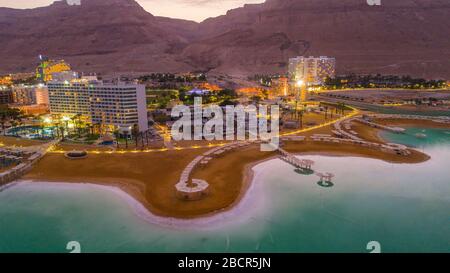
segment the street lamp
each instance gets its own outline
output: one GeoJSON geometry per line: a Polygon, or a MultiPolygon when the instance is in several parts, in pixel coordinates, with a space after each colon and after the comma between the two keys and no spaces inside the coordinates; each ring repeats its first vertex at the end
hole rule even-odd
{"type": "Polygon", "coordinates": [[[300,95],[301,97],[302,89],[305,85],[305,81],[302,79],[298,79],[295,84],[297,89],[296,96],[296,100],[295,111],[297,119],[298,119],[298,102],[300,95]]]}
{"type": "Polygon", "coordinates": [[[305,82],[303,80],[299,80],[296,82],[296,86],[299,87],[300,87],[304,86],[305,82]]]}
{"type": "Polygon", "coordinates": [[[50,117],[45,117],[43,120],[44,123],[49,124],[53,121],[52,120],[50,117]]]}

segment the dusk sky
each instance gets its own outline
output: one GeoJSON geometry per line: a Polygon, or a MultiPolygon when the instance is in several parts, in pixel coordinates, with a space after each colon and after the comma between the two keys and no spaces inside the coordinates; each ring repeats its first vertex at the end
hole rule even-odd
{"type": "MultiPolygon", "coordinates": [[[[239,7],[247,3],[261,3],[265,0],[137,0],[146,10],[157,16],[165,16],[175,18],[180,18],[201,21],[209,17],[214,17],[226,13],[227,10],[239,7]]],[[[55,1],[52,0],[0,0],[0,7],[26,8],[30,8],[42,6],[46,6],[55,1]]],[[[68,0],[72,2],[77,0],[68,0]]]]}

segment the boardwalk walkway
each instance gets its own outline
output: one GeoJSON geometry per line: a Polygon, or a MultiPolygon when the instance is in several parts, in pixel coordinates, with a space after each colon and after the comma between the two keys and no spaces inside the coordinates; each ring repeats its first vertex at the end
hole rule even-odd
{"type": "Polygon", "coordinates": [[[361,123],[369,126],[375,128],[381,129],[392,132],[397,133],[404,133],[406,130],[404,128],[396,127],[392,127],[379,124],[366,120],[362,118],[354,118],[354,120],[361,123]]]}
{"type": "Polygon", "coordinates": [[[245,147],[251,145],[251,142],[235,142],[222,146],[216,147],[208,151],[197,157],[186,166],[181,175],[179,181],[175,186],[178,198],[185,200],[198,200],[202,198],[208,194],[209,189],[209,185],[207,181],[202,180],[198,179],[193,179],[190,183],[190,177],[192,176],[192,172],[200,165],[206,165],[215,157],[219,157],[229,151],[239,148],[245,147]]]}

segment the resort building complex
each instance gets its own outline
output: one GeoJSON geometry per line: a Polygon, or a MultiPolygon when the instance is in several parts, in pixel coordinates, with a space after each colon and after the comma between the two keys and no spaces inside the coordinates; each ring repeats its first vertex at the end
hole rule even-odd
{"type": "Polygon", "coordinates": [[[277,79],[275,79],[271,82],[273,82],[272,88],[274,97],[275,96],[283,96],[285,97],[289,95],[289,79],[285,77],[281,77],[277,79]]]}
{"type": "Polygon", "coordinates": [[[36,104],[40,105],[44,105],[48,106],[49,104],[49,96],[48,89],[46,86],[42,85],[37,85],[39,86],[35,89],[36,103],[36,104]]]}
{"type": "Polygon", "coordinates": [[[306,57],[300,56],[293,58],[289,59],[289,78],[291,82],[295,83],[299,81],[303,81],[306,85],[319,85],[323,84],[328,77],[332,78],[335,77],[336,59],[324,56],[318,57],[306,57]]]}
{"type": "Polygon", "coordinates": [[[6,87],[0,86],[0,104],[7,104],[12,103],[13,100],[12,91],[10,87],[6,87]]]}
{"type": "Polygon", "coordinates": [[[130,131],[133,126],[138,125],[139,131],[143,132],[148,130],[148,124],[146,102],[145,86],[137,84],[127,83],[119,81],[106,82],[95,79],[92,77],[85,77],[79,78],[74,76],[70,81],[65,77],[64,81],[55,80],[60,76],[55,75],[55,79],[48,83],[50,112],[54,115],[68,116],[69,117],[79,115],[86,121],[93,124],[99,124],[106,131],[111,131],[119,129],[130,131]]]}
{"type": "Polygon", "coordinates": [[[23,105],[29,105],[36,104],[36,87],[34,86],[20,85],[16,86],[13,86],[12,89],[13,102],[16,104],[23,105]]]}
{"type": "Polygon", "coordinates": [[[41,62],[36,69],[36,78],[41,82],[48,82],[52,80],[52,77],[53,73],[57,73],[65,71],[70,71],[71,69],[70,65],[68,64],[63,60],[51,60],[41,55],[40,54],[39,58],[41,62]]]}

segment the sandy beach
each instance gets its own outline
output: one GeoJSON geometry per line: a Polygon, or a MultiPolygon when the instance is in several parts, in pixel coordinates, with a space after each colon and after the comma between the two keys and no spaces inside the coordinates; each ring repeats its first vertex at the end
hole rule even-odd
{"type": "MultiPolygon", "coordinates": [[[[214,159],[206,166],[195,169],[192,174],[193,178],[206,180],[210,185],[210,193],[205,199],[187,202],[176,197],[174,186],[177,182],[182,171],[194,158],[208,150],[208,148],[149,153],[109,154],[89,154],[87,159],[74,161],[67,159],[61,154],[49,154],[39,162],[31,172],[23,178],[27,180],[51,182],[80,183],[89,183],[119,188],[141,204],[151,215],[171,219],[178,219],[187,221],[195,219],[203,219],[231,213],[247,198],[255,180],[252,168],[260,163],[277,157],[275,152],[261,152],[257,144],[246,148],[233,151],[214,159]]],[[[386,153],[378,150],[347,144],[320,143],[308,141],[301,142],[285,142],[285,149],[297,155],[316,154],[331,156],[347,156],[372,158],[394,163],[416,164],[429,160],[429,156],[417,150],[411,150],[412,154],[407,156],[386,153]]],[[[383,141],[378,137],[378,130],[367,127],[354,129],[361,131],[361,136],[365,139],[379,142],[383,141]]],[[[321,128],[321,132],[326,132],[330,128],[321,128]]]]}

